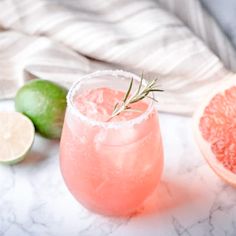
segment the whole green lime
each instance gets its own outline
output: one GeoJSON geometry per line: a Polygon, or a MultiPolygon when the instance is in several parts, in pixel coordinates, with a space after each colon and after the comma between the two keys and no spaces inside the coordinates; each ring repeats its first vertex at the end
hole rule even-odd
{"type": "Polygon", "coordinates": [[[16,95],[15,100],[15,107],[17,111],[22,113],[30,118],[34,124],[36,131],[40,133],[42,136],[53,139],[60,138],[63,124],[66,106],[66,101],[67,89],[47,80],[36,79],[29,82],[19,89],[16,95]]]}

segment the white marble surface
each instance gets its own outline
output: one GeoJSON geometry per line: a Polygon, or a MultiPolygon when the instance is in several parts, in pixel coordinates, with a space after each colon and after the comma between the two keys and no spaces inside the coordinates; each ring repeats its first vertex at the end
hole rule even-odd
{"type": "MultiPolygon", "coordinates": [[[[62,180],[58,163],[58,143],[47,140],[37,136],[31,152],[25,161],[15,166],[0,166],[0,236],[98,236],[105,236],[109,235],[116,236],[174,236],[178,235],[187,236],[224,236],[236,236],[236,189],[224,184],[212,171],[205,162],[194,143],[191,127],[191,119],[189,118],[161,114],[160,118],[165,150],[165,167],[161,185],[154,196],[154,201],[147,206],[142,213],[129,218],[107,218],[89,212],[77,203],[67,190],[62,180]]],[[[13,110],[13,103],[5,101],[0,103],[0,110],[13,110]]]]}

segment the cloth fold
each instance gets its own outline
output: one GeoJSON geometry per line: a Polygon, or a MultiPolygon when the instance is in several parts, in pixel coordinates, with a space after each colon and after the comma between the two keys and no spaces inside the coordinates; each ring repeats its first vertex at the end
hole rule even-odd
{"type": "MultiPolygon", "coordinates": [[[[144,73],[147,78],[159,77],[161,86],[166,92],[158,94],[159,104],[159,110],[181,114],[191,114],[196,106],[216,83],[218,81],[223,79],[230,73],[221,62],[199,37],[195,35],[182,21],[169,11],[165,10],[162,1],[146,0],[135,1],[129,0],[112,0],[108,1],[100,0],[74,0],[64,1],[40,0],[36,1],[32,0],[1,0],[0,5],[0,19],[0,99],[13,97],[18,88],[26,81],[37,77],[54,81],[64,85],[68,86],[82,75],[98,70],[119,68],[137,73],[144,73]]],[[[226,42],[225,46],[229,48],[230,44],[221,32],[217,31],[222,41],[226,42]]],[[[212,28],[218,25],[211,24],[212,28]]],[[[201,7],[196,10],[201,11],[201,7]]]]}

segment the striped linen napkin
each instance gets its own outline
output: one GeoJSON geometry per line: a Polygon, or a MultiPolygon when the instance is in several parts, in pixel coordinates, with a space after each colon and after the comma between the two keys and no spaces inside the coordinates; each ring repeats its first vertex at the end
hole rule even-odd
{"type": "MultiPolygon", "coordinates": [[[[68,86],[82,75],[98,70],[118,68],[139,73],[144,72],[148,79],[157,75],[160,79],[160,84],[166,91],[158,96],[160,111],[182,114],[191,114],[200,101],[218,81],[223,79],[230,73],[221,62],[203,42],[204,39],[207,44],[214,44],[210,47],[229,65],[234,57],[231,52],[227,54],[227,49],[232,49],[230,44],[209,16],[208,21],[209,32],[213,33],[207,38],[207,29],[202,22],[190,20],[175,7],[174,0],[141,0],[137,1],[129,0],[67,0],[61,1],[45,0],[0,0],[0,99],[12,98],[20,86],[27,80],[38,77],[54,81],[64,85],[68,86]],[[182,22],[188,20],[188,26],[182,22]],[[217,43],[223,44],[221,48],[217,43]]],[[[193,0],[183,1],[185,7],[195,3],[195,15],[204,16],[202,8],[193,0]]]]}

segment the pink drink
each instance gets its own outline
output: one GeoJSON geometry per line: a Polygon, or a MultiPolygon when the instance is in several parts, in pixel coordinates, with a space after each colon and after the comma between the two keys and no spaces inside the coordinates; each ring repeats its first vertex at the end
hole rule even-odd
{"type": "Polygon", "coordinates": [[[61,170],[66,184],[71,192],[78,201],[86,207],[92,210],[103,214],[112,215],[126,215],[131,213],[141,205],[153,191],[159,183],[163,167],[163,155],[162,144],[159,125],[156,111],[151,100],[142,100],[132,105],[132,109],[139,109],[141,112],[134,111],[124,112],[110,120],[108,120],[117,101],[121,101],[132,77],[136,80],[136,86],[138,86],[139,77],[126,72],[116,71],[105,71],[95,73],[86,77],[73,86],[68,96],[68,104],[60,147],[60,158],[61,170]]]}

